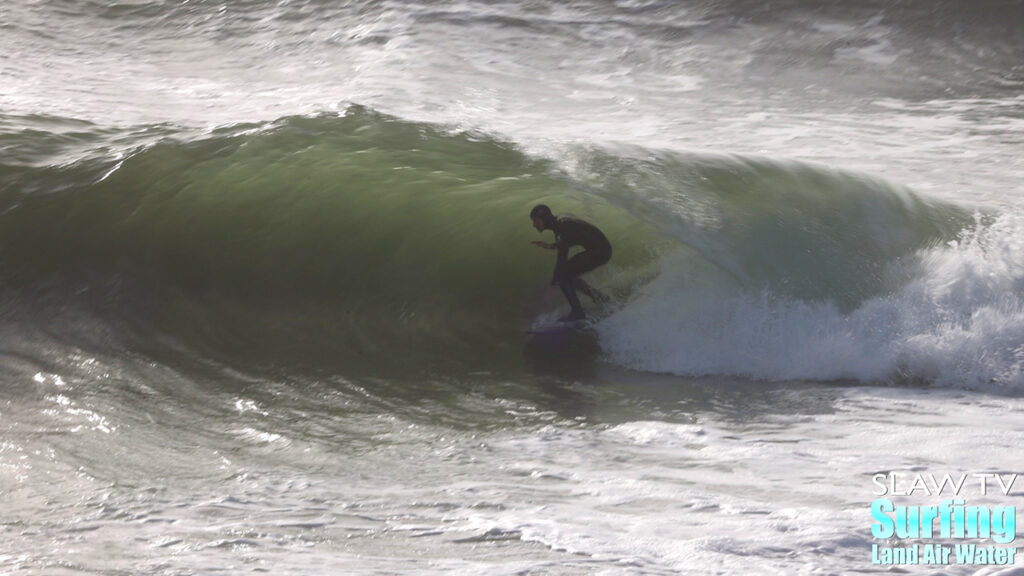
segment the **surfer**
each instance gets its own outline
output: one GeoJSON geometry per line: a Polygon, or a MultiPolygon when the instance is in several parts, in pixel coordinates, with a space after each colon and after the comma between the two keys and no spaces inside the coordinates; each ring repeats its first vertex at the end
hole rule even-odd
{"type": "Polygon", "coordinates": [[[560,320],[564,322],[585,319],[585,314],[576,291],[581,291],[596,303],[608,302],[608,297],[585,282],[579,276],[609,262],[612,252],[612,247],[605,235],[594,225],[569,215],[554,215],[548,206],[542,204],[534,207],[529,214],[538,233],[549,229],[555,233],[555,242],[533,241],[532,243],[542,248],[558,250],[556,266],[551,284],[561,289],[571,307],[571,313],[560,320]],[[568,253],[571,246],[581,246],[585,250],[569,258],[568,253]]]}

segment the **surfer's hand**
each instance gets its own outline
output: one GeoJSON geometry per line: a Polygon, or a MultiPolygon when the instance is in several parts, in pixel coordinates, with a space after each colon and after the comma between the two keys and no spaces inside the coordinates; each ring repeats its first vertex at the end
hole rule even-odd
{"type": "Polygon", "coordinates": [[[538,240],[536,241],[532,241],[531,243],[542,248],[547,249],[553,249],[555,246],[546,242],[538,240]]]}

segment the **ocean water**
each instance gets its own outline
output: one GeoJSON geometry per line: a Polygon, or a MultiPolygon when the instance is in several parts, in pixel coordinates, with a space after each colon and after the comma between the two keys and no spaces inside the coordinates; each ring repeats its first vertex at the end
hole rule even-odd
{"type": "Polygon", "coordinates": [[[1024,554],[1009,564],[878,565],[873,546],[1004,545],[987,538],[875,537],[872,504],[880,497],[919,507],[959,498],[971,506],[1020,507],[1024,490],[1024,336],[1024,3],[1018,0],[881,2],[377,1],[31,0],[0,5],[0,574],[730,574],[1021,574],[1024,554]],[[565,310],[560,298],[545,297],[554,256],[535,247],[527,211],[539,201],[599,224],[616,247],[612,262],[589,276],[614,302],[587,333],[527,334],[531,326],[565,310]],[[924,489],[946,475],[965,483],[959,492],[924,489]]]}

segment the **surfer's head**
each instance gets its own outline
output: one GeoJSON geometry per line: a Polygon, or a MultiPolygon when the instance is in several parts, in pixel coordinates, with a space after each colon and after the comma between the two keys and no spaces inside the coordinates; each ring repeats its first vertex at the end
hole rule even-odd
{"type": "Polygon", "coordinates": [[[555,218],[548,206],[542,204],[538,204],[530,211],[530,218],[532,219],[534,227],[540,232],[551,227],[554,222],[555,218]]]}

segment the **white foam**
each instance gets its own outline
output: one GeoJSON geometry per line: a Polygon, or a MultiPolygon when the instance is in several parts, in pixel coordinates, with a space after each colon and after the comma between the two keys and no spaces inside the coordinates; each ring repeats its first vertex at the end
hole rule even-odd
{"type": "Polygon", "coordinates": [[[893,293],[871,299],[846,314],[830,302],[805,302],[775,297],[771,294],[722,289],[721,284],[700,285],[686,276],[678,255],[665,258],[662,276],[644,288],[635,301],[599,325],[602,341],[611,360],[633,369],[687,375],[736,375],[769,380],[818,380],[851,379],[869,382],[923,378],[947,386],[1024,388],[1024,240],[1024,217],[1005,213],[995,222],[963,236],[960,241],[922,252],[915,278],[893,293]]]}

